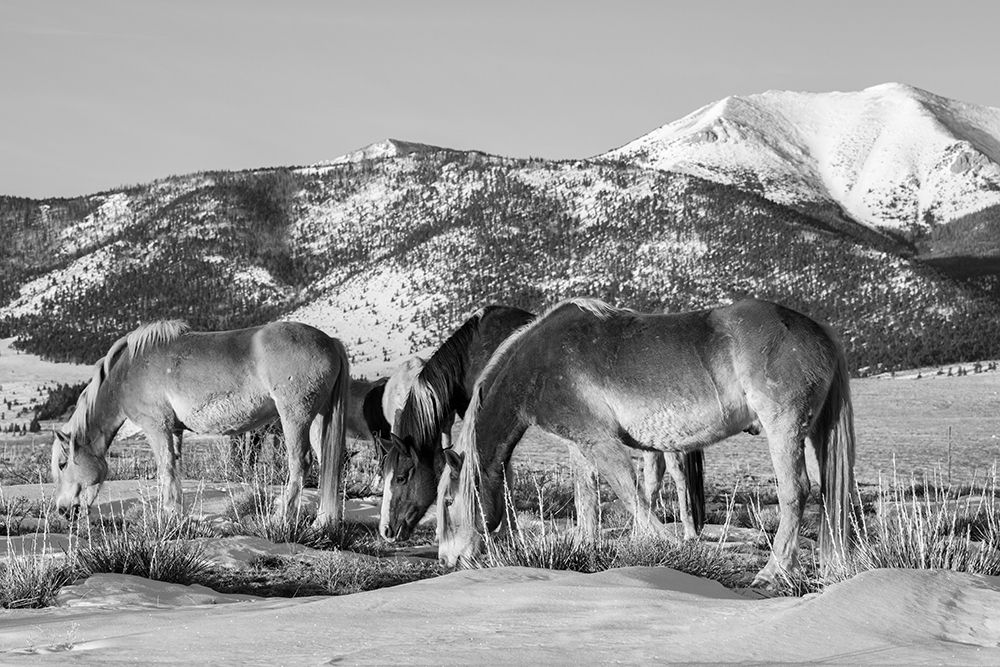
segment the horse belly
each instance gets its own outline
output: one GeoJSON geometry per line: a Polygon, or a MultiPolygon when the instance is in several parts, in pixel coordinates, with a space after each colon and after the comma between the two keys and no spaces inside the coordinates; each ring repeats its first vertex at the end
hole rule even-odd
{"type": "Polygon", "coordinates": [[[642,446],[665,451],[683,451],[705,447],[742,431],[752,424],[755,417],[738,391],[726,392],[727,387],[719,388],[705,382],[704,391],[678,392],[668,392],[658,397],[650,397],[625,403],[619,417],[623,429],[642,446]]]}
{"type": "Polygon", "coordinates": [[[237,392],[212,394],[195,401],[181,399],[174,402],[174,410],[178,418],[188,430],[200,433],[211,433],[230,435],[241,433],[273,421],[277,415],[276,405],[269,395],[247,395],[237,392]]]}

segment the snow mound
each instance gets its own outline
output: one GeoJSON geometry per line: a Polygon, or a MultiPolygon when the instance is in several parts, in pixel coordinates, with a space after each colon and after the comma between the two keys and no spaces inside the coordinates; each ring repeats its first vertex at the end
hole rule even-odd
{"type": "Polygon", "coordinates": [[[223,594],[201,585],[185,585],[161,582],[130,575],[110,574],[94,574],[81,583],[64,587],[57,596],[57,605],[72,608],[97,608],[120,609],[151,608],[172,608],[196,605],[210,605],[250,601],[261,598],[247,595],[223,594]]]}
{"type": "Polygon", "coordinates": [[[268,599],[240,602],[202,590],[101,577],[85,590],[92,605],[8,612],[0,632],[0,652],[46,654],[86,650],[90,662],[120,662],[143,654],[167,662],[241,663],[245,662],[406,664],[730,662],[828,662],[850,664],[1000,664],[1000,579],[942,571],[877,570],[804,598],[747,599],[705,581],[664,568],[631,568],[591,575],[524,568],[459,571],[442,577],[360,594],[330,598],[268,599]],[[132,609],[110,608],[125,603],[132,609]]]}

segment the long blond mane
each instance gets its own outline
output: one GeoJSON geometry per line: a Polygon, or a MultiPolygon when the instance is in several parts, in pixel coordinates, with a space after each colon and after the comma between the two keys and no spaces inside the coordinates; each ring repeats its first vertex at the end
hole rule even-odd
{"type": "Polygon", "coordinates": [[[455,451],[465,454],[465,458],[460,475],[456,499],[461,499],[462,520],[474,522],[476,509],[476,481],[481,473],[481,462],[477,445],[476,424],[482,398],[482,388],[485,383],[492,381],[509,354],[528,333],[548,319],[553,313],[567,305],[573,305],[601,319],[606,319],[617,313],[634,311],[614,307],[599,299],[576,297],[559,302],[549,308],[539,317],[517,330],[501,343],[483,369],[472,390],[472,399],[466,413],[459,436],[455,444],[455,451]]]}
{"type": "Polygon", "coordinates": [[[149,350],[177,339],[190,329],[187,323],[179,320],[163,320],[142,325],[133,331],[115,341],[104,356],[95,363],[92,378],[80,396],[75,409],[69,421],[61,430],[68,435],[75,436],[82,441],[93,418],[96,408],[99,391],[123,352],[127,351],[130,361],[149,350]]]}

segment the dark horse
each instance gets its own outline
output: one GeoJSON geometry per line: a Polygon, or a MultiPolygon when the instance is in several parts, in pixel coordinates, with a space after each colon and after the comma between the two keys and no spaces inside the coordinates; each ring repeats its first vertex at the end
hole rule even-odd
{"type": "Polygon", "coordinates": [[[658,534],[665,529],[638,494],[629,449],[688,451],[705,447],[744,430],[759,428],[766,434],[777,479],[780,521],[768,563],[757,575],[756,584],[768,584],[796,569],[800,521],[810,487],[803,448],[808,436],[818,455],[824,509],[820,529],[821,562],[842,556],[848,544],[853,497],[854,431],[846,358],[837,339],[828,328],[802,314],[770,302],[745,300],[726,307],[680,314],[654,315],[615,309],[595,300],[573,300],[556,306],[499,348],[480,376],[456,446],[445,453],[446,463],[438,491],[439,556],[446,565],[475,559],[482,536],[498,528],[505,516],[504,489],[513,450],[531,424],[573,443],[597,466],[622,501],[629,505],[640,527],[658,534]]]}
{"type": "Polygon", "coordinates": [[[350,435],[358,439],[372,441],[377,445],[384,439],[390,438],[391,432],[391,426],[383,412],[382,405],[382,400],[388,378],[384,377],[373,381],[352,378],[350,390],[350,402],[347,417],[347,430],[350,435]]]}
{"type": "MultiPolygon", "coordinates": [[[[406,539],[435,499],[438,480],[444,465],[443,449],[450,446],[450,427],[456,413],[464,418],[475,382],[497,348],[512,334],[535,320],[535,314],[514,307],[490,305],[475,313],[433,354],[416,377],[401,411],[394,420],[392,443],[386,442],[387,454],[383,461],[383,498],[379,533],[387,540],[406,539]]],[[[680,455],[670,452],[645,456],[645,490],[650,500],[657,495],[665,464],[675,480],[686,538],[696,537],[704,518],[703,454],[699,449],[680,455]]],[[[576,479],[575,497],[578,520],[584,535],[592,538],[598,530],[597,489],[593,466],[568,442],[576,479]]]]}
{"type": "Polygon", "coordinates": [[[434,501],[439,475],[444,465],[441,440],[443,435],[450,441],[450,433],[444,433],[456,413],[463,417],[469,404],[473,385],[495,350],[513,333],[533,320],[535,314],[513,307],[490,305],[479,310],[437,349],[417,375],[401,411],[394,419],[392,441],[385,443],[388,451],[383,461],[383,495],[380,532],[386,540],[406,539],[434,501]]]}

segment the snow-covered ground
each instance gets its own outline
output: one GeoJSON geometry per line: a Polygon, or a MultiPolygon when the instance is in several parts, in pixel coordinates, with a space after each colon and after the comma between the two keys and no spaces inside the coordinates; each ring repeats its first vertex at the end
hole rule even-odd
{"type": "MultiPolygon", "coordinates": [[[[824,661],[841,664],[997,664],[1000,660],[1000,579],[941,571],[877,570],[803,598],[768,598],[755,591],[731,591],[715,582],[665,568],[633,568],[590,574],[519,568],[462,571],[401,586],[339,597],[268,598],[220,593],[204,587],[163,583],[132,576],[101,574],[62,589],[54,608],[0,612],[0,662],[41,661],[61,664],[67,661],[232,664],[370,663],[379,664],[474,664],[824,661]]],[[[245,536],[205,539],[211,558],[229,567],[241,567],[264,554],[312,558],[312,549],[245,536]]],[[[223,485],[185,483],[185,500],[202,519],[221,515],[233,492],[223,485]]],[[[122,511],[149,499],[153,482],[119,481],[103,490],[99,512],[122,511]]],[[[354,520],[375,521],[379,509],[373,499],[350,502],[346,514],[354,520]]],[[[29,538],[11,540],[3,551],[36,550],[29,538]]],[[[45,495],[52,485],[13,488],[18,495],[45,495]]],[[[57,556],[65,546],[65,535],[50,536],[49,551],[57,556]]],[[[367,558],[342,551],[342,558],[367,558]]]]}
{"type": "Polygon", "coordinates": [[[0,430],[12,424],[27,426],[33,417],[35,408],[47,398],[48,390],[58,384],[71,384],[89,380],[93,373],[93,366],[48,362],[35,355],[20,352],[12,348],[14,338],[0,339],[0,430]],[[7,408],[9,402],[11,407],[7,408]]]}
{"type": "Polygon", "coordinates": [[[442,577],[366,593],[332,598],[258,599],[116,575],[101,575],[63,591],[61,608],[7,612],[0,618],[0,654],[6,663],[28,658],[62,665],[70,659],[91,663],[115,662],[233,664],[498,664],[704,662],[829,662],[839,664],[997,664],[1000,660],[1000,579],[944,572],[876,570],[806,598],[755,599],[728,590],[716,583],[665,568],[625,568],[590,575],[525,568],[459,571],[442,577]]]}

